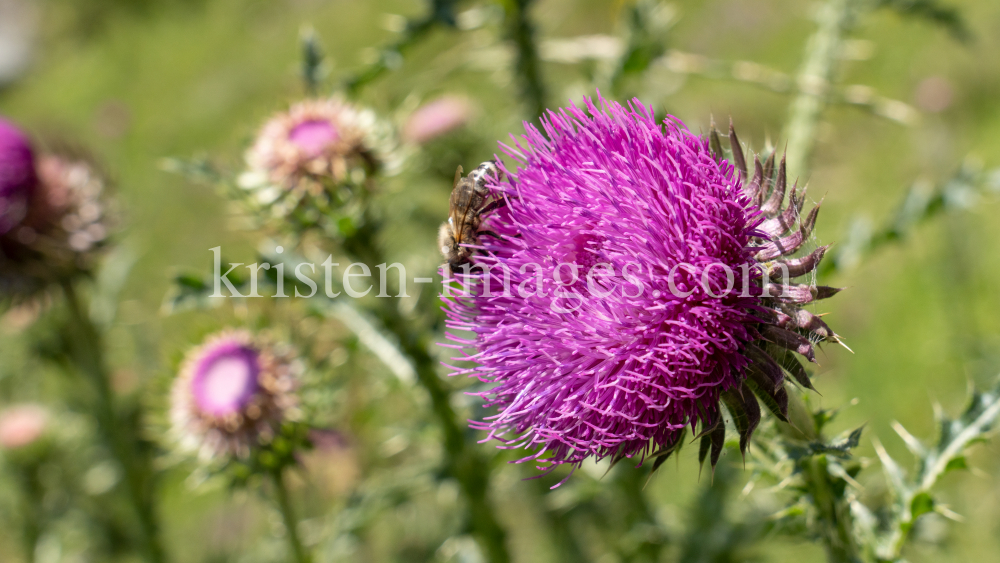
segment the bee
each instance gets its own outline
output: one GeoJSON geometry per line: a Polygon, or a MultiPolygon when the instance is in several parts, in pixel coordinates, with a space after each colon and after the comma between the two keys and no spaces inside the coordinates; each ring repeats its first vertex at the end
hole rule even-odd
{"type": "Polygon", "coordinates": [[[501,179],[502,173],[493,161],[488,161],[481,164],[466,177],[462,177],[463,169],[461,165],[457,168],[450,200],[450,209],[448,221],[442,224],[439,230],[438,240],[440,249],[450,271],[469,263],[474,249],[464,245],[479,245],[479,235],[488,235],[499,239],[499,234],[486,230],[480,230],[483,215],[506,205],[506,201],[502,198],[490,200],[490,194],[486,185],[487,177],[490,173],[501,179]]]}

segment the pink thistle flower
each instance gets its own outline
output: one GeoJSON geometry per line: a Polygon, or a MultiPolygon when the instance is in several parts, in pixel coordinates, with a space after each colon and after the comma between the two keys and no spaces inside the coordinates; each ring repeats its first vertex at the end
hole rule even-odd
{"type": "Polygon", "coordinates": [[[403,129],[403,136],[405,140],[418,144],[422,144],[462,127],[467,124],[471,117],[473,108],[470,102],[465,98],[457,96],[443,96],[420,107],[409,117],[403,129]]]}
{"type": "Polygon", "coordinates": [[[226,331],[208,338],[202,345],[188,352],[172,392],[171,415],[173,430],[185,450],[197,451],[205,459],[223,456],[247,457],[254,446],[271,439],[283,421],[296,417],[297,399],[296,392],[301,366],[289,350],[269,343],[244,331],[226,331]]]}
{"type": "Polygon", "coordinates": [[[494,385],[481,395],[498,413],[472,425],[510,448],[533,450],[529,458],[548,465],[577,464],[588,458],[658,458],[654,468],[682,443],[684,429],[702,427],[701,460],[710,454],[713,467],[721,453],[725,436],[721,404],[725,404],[740,434],[742,451],[760,419],[759,399],[782,421],[788,413],[784,369],[802,384],[812,388],[803,367],[787,350],[795,351],[814,362],[812,343],[837,337],[821,320],[801,308],[801,304],[832,295],[837,290],[806,285],[762,283],[762,278],[785,268],[788,279],[813,272],[826,248],[799,259],[779,260],[798,251],[810,236],[817,209],[799,221],[804,195],[793,190],[787,207],[784,165],[775,173],[773,154],[764,166],[756,158],[754,178],[749,181],[743,149],[731,129],[732,161],[724,160],[714,128],[710,140],[691,133],[674,117],[657,124],[652,110],[635,101],[627,107],[600,99],[600,108],[588,99],[585,110],[574,107],[549,113],[542,120],[543,133],[531,125],[513,147],[504,147],[517,166],[490,179],[490,193],[508,203],[484,219],[473,272],[458,276],[469,292],[446,302],[450,327],[473,332],[471,340],[448,334],[458,345],[474,349],[461,358],[476,366],[456,371],[494,385]]]}
{"type": "Polygon", "coordinates": [[[288,111],[277,114],[263,125],[254,144],[245,155],[249,173],[242,181],[252,186],[263,186],[294,192],[300,195],[304,192],[315,194],[322,192],[324,182],[338,183],[358,175],[363,176],[377,165],[373,136],[376,126],[374,115],[337,98],[302,101],[292,106],[288,111]]]}
{"type": "Polygon", "coordinates": [[[26,135],[0,122],[0,150],[0,177],[4,178],[0,187],[0,293],[20,297],[27,297],[55,282],[88,273],[107,239],[109,226],[106,179],[94,162],[79,151],[60,148],[36,155],[31,152],[26,135]],[[12,189],[19,182],[23,182],[20,188],[12,189]]]}
{"type": "Polygon", "coordinates": [[[0,447],[7,449],[15,449],[23,447],[35,442],[44,434],[49,422],[49,413],[43,406],[32,404],[24,404],[10,407],[0,412],[0,447]]]}

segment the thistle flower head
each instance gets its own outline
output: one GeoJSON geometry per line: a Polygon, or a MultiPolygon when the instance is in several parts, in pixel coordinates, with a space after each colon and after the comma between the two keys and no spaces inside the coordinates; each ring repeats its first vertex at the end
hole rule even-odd
{"type": "Polygon", "coordinates": [[[109,218],[105,177],[91,159],[77,151],[60,148],[33,157],[30,152],[15,151],[22,159],[27,157],[30,169],[31,187],[27,197],[17,200],[23,203],[16,222],[0,234],[0,293],[13,296],[26,297],[58,281],[89,273],[109,234],[109,218]]]}
{"type": "Polygon", "coordinates": [[[49,417],[48,411],[43,406],[32,404],[23,404],[10,407],[0,412],[0,447],[7,449],[15,449],[24,447],[37,441],[45,432],[48,425],[49,417]]]}
{"type": "Polygon", "coordinates": [[[332,98],[302,101],[292,106],[288,111],[277,114],[264,124],[254,144],[246,154],[248,173],[243,180],[248,186],[268,186],[279,190],[295,192],[318,193],[324,189],[324,183],[339,183],[348,180],[360,181],[377,165],[376,152],[376,119],[370,111],[360,109],[342,100],[332,98]]]}
{"type": "Polygon", "coordinates": [[[462,97],[454,96],[444,96],[419,107],[408,119],[403,130],[403,136],[407,141],[420,144],[425,143],[448,133],[465,125],[469,120],[472,114],[472,106],[468,100],[462,97]]]}
{"type": "Polygon", "coordinates": [[[27,211],[28,202],[35,188],[36,178],[33,153],[30,141],[22,131],[7,121],[0,119],[0,235],[8,232],[23,219],[27,211]]]}
{"type": "Polygon", "coordinates": [[[203,458],[227,456],[247,457],[254,445],[269,441],[283,421],[294,419],[297,401],[295,392],[301,367],[290,351],[244,331],[226,331],[208,338],[203,344],[188,353],[172,391],[171,418],[173,429],[183,448],[199,452],[203,458]]]}
{"type": "Polygon", "coordinates": [[[497,236],[482,236],[475,269],[463,277],[471,291],[448,302],[450,327],[471,331],[474,339],[451,338],[475,350],[462,358],[476,365],[460,371],[495,385],[481,396],[499,412],[474,425],[508,446],[535,450],[531,457],[550,464],[578,464],[587,458],[664,456],[679,445],[684,428],[701,426],[715,465],[725,434],[720,401],[738,422],[743,448],[761,416],[756,394],[782,418],[787,409],[782,370],[767,354],[770,345],[792,349],[812,358],[812,347],[805,328],[781,329],[778,314],[822,323],[797,305],[817,297],[816,288],[789,286],[794,296],[772,297],[762,281],[779,257],[796,251],[808,235],[815,213],[799,227],[797,212],[802,202],[792,193],[792,212],[779,213],[785,189],[783,171],[744,190],[742,148],[732,164],[674,117],[658,124],[651,110],[635,101],[627,107],[601,100],[600,107],[588,100],[585,110],[574,107],[550,113],[541,121],[544,134],[532,126],[506,151],[517,167],[492,180],[491,191],[508,204],[485,219],[482,229],[497,236]],[[775,239],[786,230],[774,222],[784,221],[800,240],[775,239]],[[773,187],[782,194],[760,202],[759,193],[773,187]]]}

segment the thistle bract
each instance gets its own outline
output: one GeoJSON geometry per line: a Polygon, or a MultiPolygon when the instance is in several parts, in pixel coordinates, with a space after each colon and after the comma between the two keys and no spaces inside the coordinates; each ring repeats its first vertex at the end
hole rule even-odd
{"type": "Polygon", "coordinates": [[[204,458],[227,456],[247,457],[254,446],[269,440],[283,422],[295,418],[297,402],[296,393],[300,364],[288,349],[271,343],[246,331],[226,331],[210,337],[200,346],[190,351],[173,388],[171,410],[173,430],[183,448],[197,452],[204,458]]]}
{"type": "Polygon", "coordinates": [[[798,308],[800,304],[833,293],[830,289],[764,282],[773,270],[790,270],[788,278],[812,271],[823,251],[787,263],[774,260],[797,251],[809,235],[816,213],[799,222],[802,197],[794,193],[786,208],[784,170],[758,164],[753,182],[745,178],[745,159],[734,132],[732,162],[722,159],[721,150],[670,116],[660,125],[650,109],[635,101],[627,107],[601,100],[600,107],[588,100],[585,110],[574,107],[550,113],[541,121],[544,134],[532,126],[506,150],[517,166],[491,185],[494,195],[507,199],[507,206],[486,219],[483,227],[497,236],[483,236],[474,268],[460,277],[469,291],[449,302],[450,327],[473,332],[472,339],[451,338],[475,350],[462,358],[476,365],[460,371],[494,385],[481,396],[499,412],[473,425],[509,446],[534,450],[532,457],[551,464],[578,464],[587,458],[664,457],[679,445],[684,428],[702,426],[704,459],[710,450],[713,466],[721,451],[725,433],[720,404],[725,403],[740,433],[743,449],[761,416],[755,393],[781,419],[788,410],[782,369],[768,353],[774,353],[808,386],[808,379],[797,360],[777,350],[795,349],[812,361],[811,333],[835,337],[818,319],[798,308]]]}

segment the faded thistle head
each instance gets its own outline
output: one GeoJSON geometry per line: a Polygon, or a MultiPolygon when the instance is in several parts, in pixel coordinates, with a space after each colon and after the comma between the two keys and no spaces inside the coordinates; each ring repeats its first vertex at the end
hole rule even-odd
{"type": "Polygon", "coordinates": [[[37,155],[25,134],[7,122],[0,121],[0,295],[16,298],[29,296],[51,284],[89,274],[101,249],[105,246],[109,232],[107,181],[92,159],[77,150],[57,147],[37,155]]]}

